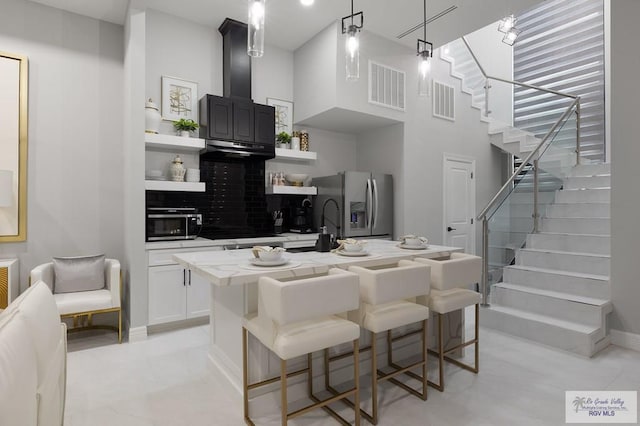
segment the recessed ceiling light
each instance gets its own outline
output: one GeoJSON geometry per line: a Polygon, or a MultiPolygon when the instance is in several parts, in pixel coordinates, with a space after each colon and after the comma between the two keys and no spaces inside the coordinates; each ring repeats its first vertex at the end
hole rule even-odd
{"type": "Polygon", "coordinates": [[[314,0],[300,0],[301,4],[305,6],[309,6],[313,4],[314,2],[314,0]]]}

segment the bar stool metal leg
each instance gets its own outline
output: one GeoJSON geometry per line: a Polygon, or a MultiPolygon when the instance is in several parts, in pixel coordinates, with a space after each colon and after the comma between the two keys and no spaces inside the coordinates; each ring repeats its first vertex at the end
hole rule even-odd
{"type": "Polygon", "coordinates": [[[287,426],[288,420],[288,412],[287,407],[288,409],[287,398],[287,378],[286,367],[287,363],[286,360],[281,359],[281,375],[280,379],[281,383],[281,422],[282,426],[287,426]]]}

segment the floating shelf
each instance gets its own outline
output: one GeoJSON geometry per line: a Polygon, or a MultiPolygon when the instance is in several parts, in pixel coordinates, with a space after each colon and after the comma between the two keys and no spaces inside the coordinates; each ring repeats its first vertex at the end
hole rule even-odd
{"type": "Polygon", "coordinates": [[[167,181],[149,180],[145,180],[145,190],[170,191],[177,191],[200,192],[205,192],[205,187],[206,187],[204,182],[179,182],[167,181]]]}
{"type": "Polygon", "coordinates": [[[308,187],[301,187],[281,185],[277,185],[275,186],[268,186],[266,189],[266,195],[273,194],[301,195],[317,195],[317,187],[312,186],[308,187]]]}
{"type": "Polygon", "coordinates": [[[275,159],[284,159],[301,160],[305,160],[309,161],[317,159],[317,152],[295,150],[283,148],[275,148],[275,152],[276,156],[275,159]]]}
{"type": "Polygon", "coordinates": [[[145,133],[145,140],[147,148],[172,149],[176,149],[188,151],[198,151],[205,148],[205,139],[175,136],[173,135],[160,134],[145,133]]]}

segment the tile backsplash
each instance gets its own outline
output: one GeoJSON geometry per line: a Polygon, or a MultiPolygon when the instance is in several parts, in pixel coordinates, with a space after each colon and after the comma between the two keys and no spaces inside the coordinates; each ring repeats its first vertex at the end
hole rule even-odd
{"type": "Polygon", "coordinates": [[[226,158],[221,160],[200,159],[201,181],[206,183],[205,193],[147,191],[146,199],[147,207],[196,207],[203,215],[203,228],[200,235],[207,238],[235,238],[268,235],[273,234],[273,222],[268,213],[265,191],[265,161],[226,158]]]}

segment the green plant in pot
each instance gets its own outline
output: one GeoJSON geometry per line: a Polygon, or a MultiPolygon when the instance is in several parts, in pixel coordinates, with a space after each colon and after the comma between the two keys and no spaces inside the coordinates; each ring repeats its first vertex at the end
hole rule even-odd
{"type": "Polygon", "coordinates": [[[186,137],[190,137],[190,133],[198,129],[199,125],[194,121],[190,119],[179,119],[181,120],[174,121],[173,124],[174,127],[180,136],[186,137]]]}
{"type": "Polygon", "coordinates": [[[283,131],[278,134],[277,133],[276,140],[277,144],[281,147],[286,147],[291,141],[291,137],[288,133],[283,131]]]}

